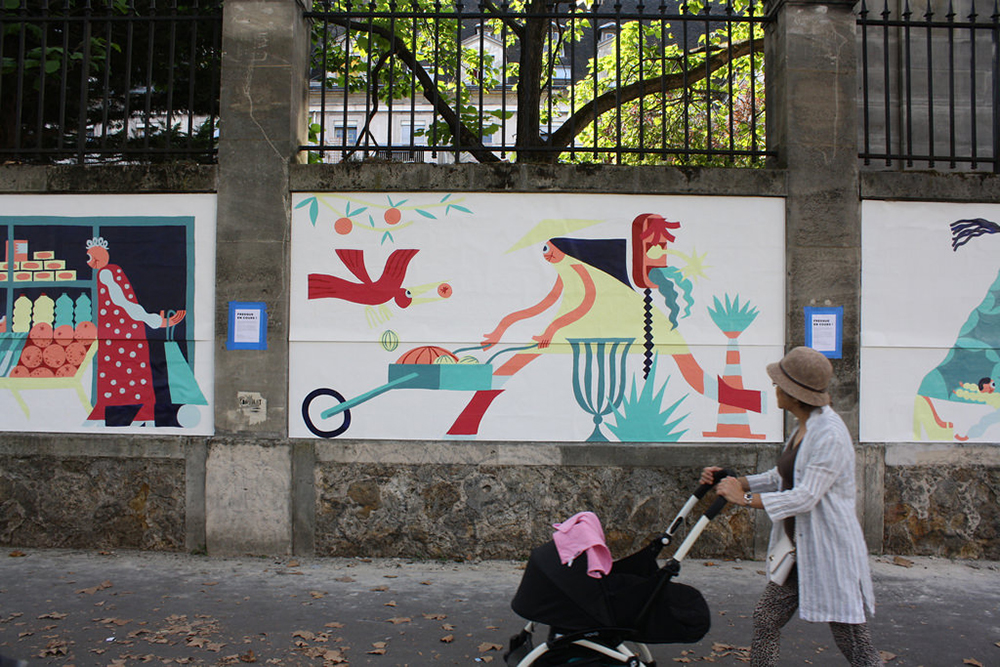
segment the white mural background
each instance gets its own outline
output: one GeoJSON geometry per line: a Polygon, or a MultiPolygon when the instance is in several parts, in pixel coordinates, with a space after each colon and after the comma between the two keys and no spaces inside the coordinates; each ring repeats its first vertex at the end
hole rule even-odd
{"type": "MultiPolygon", "coordinates": [[[[313,437],[300,410],[306,397],[317,388],[331,388],[347,401],[386,386],[389,369],[405,352],[433,345],[485,364],[495,352],[493,370],[518,354],[514,348],[530,345],[554,318],[558,305],[513,324],[493,349],[474,350],[505,316],[539,303],[552,289],[557,273],[542,255],[547,238],[601,239],[630,239],[633,218],[648,212],[681,224],[670,247],[669,265],[689,268],[694,306],[676,327],[710,384],[726,372],[727,339],[708,312],[717,296],[723,304],[728,296],[758,313],[738,339],[744,388],[763,391],[764,412],[746,414],[750,429],[762,440],[781,440],[782,421],[763,367],[781,356],[784,337],[784,202],[773,198],[431,193],[301,193],[293,201],[290,343],[290,436],[313,437]],[[401,249],[417,250],[406,265],[402,286],[411,288],[413,302],[404,308],[393,298],[374,306],[338,298],[308,298],[311,273],[365,298],[359,281],[336,250],[357,250],[372,284],[379,282],[391,254],[401,249]]],[[[580,406],[573,385],[573,357],[567,344],[554,344],[506,380],[473,434],[454,436],[484,440],[585,441],[594,433],[595,419],[580,406]]],[[[341,438],[442,439],[474,394],[473,390],[390,388],[351,408],[351,423],[341,438]]],[[[719,424],[719,401],[693,391],[662,346],[653,375],[657,391],[666,382],[661,402],[664,409],[681,400],[672,417],[685,417],[673,430],[684,431],[678,441],[727,440],[703,435],[719,424]]],[[[642,329],[610,319],[588,325],[597,335],[635,337],[627,358],[626,393],[642,389],[642,329]]],[[[621,303],[621,320],[641,321],[642,294],[632,289],[621,303]]],[[[614,414],[606,416],[599,430],[611,439],[614,414]]],[[[310,408],[335,406],[335,399],[323,398],[310,408]]],[[[333,429],[344,417],[335,414],[323,430],[333,429]]],[[[664,343],[663,329],[654,329],[654,341],[664,343]]],[[[322,425],[317,408],[309,419],[322,425]]]]}
{"type": "MultiPolygon", "coordinates": [[[[129,243],[110,243],[111,262],[119,265],[137,284],[140,273],[155,281],[161,270],[170,273],[159,279],[182,282],[180,290],[194,297],[166,304],[166,308],[185,310],[180,345],[195,379],[186,381],[189,392],[195,383],[205,403],[186,405],[174,425],[159,427],[151,421],[115,426],[87,419],[96,398],[95,368],[101,365],[97,354],[81,369],[76,387],[43,388],[47,379],[0,377],[0,431],[90,432],[96,431],[209,435],[214,433],[214,335],[216,196],[212,195],[0,195],[0,224],[6,239],[9,224],[30,236],[32,226],[49,227],[46,247],[55,246],[59,255],[79,267],[80,284],[92,279],[86,264],[88,256],[82,233],[89,239],[88,227],[95,225],[131,235],[129,243]],[[156,243],[144,244],[143,225],[156,227],[161,220],[169,226],[184,224],[188,236],[185,256],[186,267],[170,264],[158,265],[156,243]],[[72,228],[72,243],[51,230],[72,228]]],[[[33,288],[32,284],[5,282],[0,285],[15,297],[18,289],[33,288]]],[[[136,284],[135,295],[140,305],[150,309],[149,298],[136,284]]],[[[12,322],[3,322],[6,335],[10,335],[12,322]]],[[[29,247],[29,253],[44,246],[36,242],[29,247]]],[[[93,304],[95,319],[98,304],[93,304]]]]}
{"type": "MultiPolygon", "coordinates": [[[[970,323],[970,316],[987,300],[1000,268],[1000,234],[984,230],[953,251],[951,222],[980,219],[1000,223],[1000,205],[868,201],[863,204],[862,333],[860,438],[867,442],[963,441],[982,418],[997,411],[994,405],[918,397],[925,376],[945,361],[967,324],[990,327],[987,318],[970,323]],[[928,403],[932,404],[944,426],[934,425],[928,403]]],[[[994,371],[988,362],[968,373],[963,382],[974,383],[994,371]]],[[[970,441],[997,441],[1000,428],[990,428],[970,441]]],[[[959,383],[951,383],[946,392],[954,392],[959,383]]],[[[996,350],[983,352],[996,356],[996,350]]]]}

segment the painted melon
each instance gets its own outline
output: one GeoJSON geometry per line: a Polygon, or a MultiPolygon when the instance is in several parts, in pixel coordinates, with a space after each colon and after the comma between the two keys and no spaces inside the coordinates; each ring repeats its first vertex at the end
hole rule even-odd
{"type": "Polygon", "coordinates": [[[406,352],[398,359],[396,363],[401,364],[428,364],[443,363],[438,361],[442,357],[450,357],[452,363],[457,363],[458,359],[455,355],[443,348],[438,346],[422,346],[410,350],[406,352]]]}

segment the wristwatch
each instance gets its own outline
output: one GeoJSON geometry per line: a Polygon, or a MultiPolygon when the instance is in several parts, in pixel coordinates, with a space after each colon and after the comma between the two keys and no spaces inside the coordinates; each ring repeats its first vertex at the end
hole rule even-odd
{"type": "Polygon", "coordinates": [[[745,506],[750,506],[753,499],[753,493],[751,492],[745,492],[743,496],[745,506]]]}

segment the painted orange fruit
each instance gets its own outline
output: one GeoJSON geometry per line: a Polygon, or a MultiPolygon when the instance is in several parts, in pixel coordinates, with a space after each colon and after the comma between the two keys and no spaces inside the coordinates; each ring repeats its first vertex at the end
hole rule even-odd
{"type": "Polygon", "coordinates": [[[402,215],[400,210],[394,207],[386,210],[383,217],[386,223],[390,225],[394,225],[400,222],[402,215]]]}

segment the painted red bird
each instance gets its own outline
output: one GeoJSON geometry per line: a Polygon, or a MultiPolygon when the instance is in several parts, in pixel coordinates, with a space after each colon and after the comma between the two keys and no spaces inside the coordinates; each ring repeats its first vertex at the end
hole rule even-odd
{"type": "Polygon", "coordinates": [[[336,253],[347,268],[360,282],[354,282],[326,274],[313,273],[308,275],[308,299],[334,298],[372,306],[384,304],[393,298],[399,307],[405,308],[411,304],[412,298],[409,292],[402,285],[408,265],[418,251],[414,249],[399,249],[391,253],[386,261],[382,274],[377,281],[372,281],[365,267],[363,250],[353,249],[337,249],[336,253]]]}

